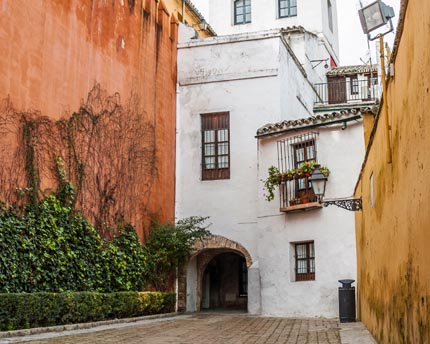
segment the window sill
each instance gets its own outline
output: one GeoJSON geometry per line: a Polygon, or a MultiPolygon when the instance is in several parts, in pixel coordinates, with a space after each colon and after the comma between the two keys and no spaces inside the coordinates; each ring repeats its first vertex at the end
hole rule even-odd
{"type": "Polygon", "coordinates": [[[319,202],[311,202],[309,203],[299,204],[291,206],[286,207],[284,208],[280,208],[281,213],[282,212],[289,213],[302,212],[311,210],[320,209],[323,207],[319,202]]]}
{"type": "Polygon", "coordinates": [[[297,14],[293,15],[285,16],[280,16],[276,19],[283,19],[297,17],[297,14]]]}

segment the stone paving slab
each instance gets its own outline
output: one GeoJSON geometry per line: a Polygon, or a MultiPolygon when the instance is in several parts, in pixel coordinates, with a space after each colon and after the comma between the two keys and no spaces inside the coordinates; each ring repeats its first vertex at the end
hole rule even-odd
{"type": "MultiPolygon", "coordinates": [[[[23,342],[35,344],[141,344],[258,344],[341,344],[338,319],[324,319],[320,318],[304,319],[280,318],[271,317],[253,316],[245,314],[223,313],[198,313],[190,315],[184,315],[168,318],[138,321],[134,323],[115,324],[81,330],[39,334],[32,336],[0,339],[0,344],[23,342]]],[[[375,342],[363,342],[363,344],[371,344],[375,342]]]]}
{"type": "Polygon", "coordinates": [[[353,323],[346,323],[340,324],[340,336],[342,344],[377,344],[376,340],[372,336],[365,326],[360,322],[353,323]]]}

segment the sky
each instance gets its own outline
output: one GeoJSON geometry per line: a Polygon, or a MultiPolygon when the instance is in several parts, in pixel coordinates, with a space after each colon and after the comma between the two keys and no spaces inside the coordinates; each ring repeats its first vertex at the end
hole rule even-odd
{"type": "MultiPolygon", "coordinates": [[[[369,58],[366,35],[363,33],[357,12],[359,0],[337,0],[338,28],[339,28],[340,64],[343,65],[354,65],[364,63],[359,59],[362,58],[366,63],[369,58]]],[[[394,28],[396,29],[400,6],[400,0],[383,0],[384,4],[394,7],[395,17],[393,20],[394,28]]],[[[376,41],[371,42],[372,62],[376,64],[376,59],[380,57],[376,52],[375,43],[376,41]]],[[[391,47],[394,41],[395,33],[389,33],[384,37],[391,47]]],[[[374,1],[372,0],[362,0],[363,6],[374,1]]]]}

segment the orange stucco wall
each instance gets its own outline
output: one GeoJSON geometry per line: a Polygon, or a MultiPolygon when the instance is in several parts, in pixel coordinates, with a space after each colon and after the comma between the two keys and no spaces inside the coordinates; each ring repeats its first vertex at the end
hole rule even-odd
{"type": "Polygon", "coordinates": [[[410,1],[406,8],[403,33],[401,37],[395,61],[395,75],[389,80],[387,98],[392,146],[392,163],[388,164],[386,158],[386,147],[384,129],[385,123],[383,113],[377,118],[374,134],[356,191],[356,197],[363,197],[363,212],[356,215],[357,252],[358,256],[358,316],[370,330],[380,343],[430,343],[430,181],[429,177],[430,165],[430,118],[429,114],[430,102],[430,4],[428,0],[410,1]],[[374,205],[371,205],[371,188],[370,181],[373,174],[373,183],[374,205]]]}
{"type": "MultiPolygon", "coordinates": [[[[107,95],[113,95],[125,106],[134,103],[134,112],[139,114],[146,125],[151,125],[155,137],[150,143],[155,150],[155,173],[150,183],[139,178],[135,179],[137,198],[131,198],[123,208],[127,220],[136,225],[142,239],[149,215],[156,215],[160,221],[173,221],[174,215],[176,60],[177,22],[170,17],[162,2],[157,4],[157,0],[48,0],[5,0],[0,3],[0,94],[0,99],[7,99],[16,112],[30,111],[41,117],[46,117],[53,121],[63,118],[69,118],[73,112],[77,112],[97,82],[107,95]]],[[[1,142],[0,159],[4,167],[14,158],[2,158],[1,154],[16,148],[19,134],[1,142]]],[[[0,201],[9,197],[0,189],[0,201]]],[[[41,187],[51,184],[42,180],[41,187]]],[[[107,168],[116,168],[107,163],[103,165],[107,168]]],[[[84,204],[80,204],[90,214],[92,209],[86,209],[84,204]]],[[[0,115],[7,119],[7,111],[0,115]]],[[[125,203],[128,197],[122,195],[125,203]]]]}

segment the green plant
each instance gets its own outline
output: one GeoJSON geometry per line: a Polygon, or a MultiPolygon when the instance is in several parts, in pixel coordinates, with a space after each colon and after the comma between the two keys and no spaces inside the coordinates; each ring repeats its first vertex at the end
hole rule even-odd
{"type": "Polygon", "coordinates": [[[133,226],[128,224],[119,229],[119,233],[116,237],[109,241],[105,241],[105,248],[102,255],[105,262],[104,266],[105,282],[104,291],[120,291],[143,290],[145,286],[145,275],[147,268],[146,262],[147,258],[145,250],[141,244],[133,226]]]}
{"type": "Polygon", "coordinates": [[[107,293],[87,292],[43,293],[14,293],[0,294],[0,330],[14,330],[24,328],[59,325],[73,323],[147,315],[174,311],[174,307],[176,299],[175,294],[156,292],[125,292],[107,293]]]}
{"type": "Polygon", "coordinates": [[[153,220],[151,227],[150,235],[144,247],[147,267],[145,278],[158,290],[163,290],[168,288],[169,279],[175,272],[185,261],[196,239],[207,237],[210,233],[204,224],[208,218],[204,217],[190,217],[185,219],[178,221],[176,225],[170,224],[159,224],[153,220]]]}
{"type": "MultiPolygon", "coordinates": [[[[274,190],[282,183],[294,179],[309,177],[313,174],[317,164],[315,161],[304,161],[300,166],[300,167],[280,172],[279,169],[274,166],[270,166],[268,170],[268,177],[266,180],[262,180],[264,184],[267,193],[265,197],[267,201],[272,201],[274,198],[274,190]]],[[[324,176],[328,177],[330,174],[330,170],[324,166],[320,166],[319,168],[321,172],[324,176]]]]}
{"type": "Polygon", "coordinates": [[[280,183],[282,179],[282,176],[279,170],[279,169],[274,166],[270,166],[268,170],[269,175],[267,179],[263,181],[267,193],[265,197],[267,201],[270,201],[274,199],[274,190],[280,183]]]}
{"type": "Polygon", "coordinates": [[[326,177],[328,177],[330,175],[330,171],[327,167],[323,166],[321,166],[320,169],[321,173],[326,177]]]}

